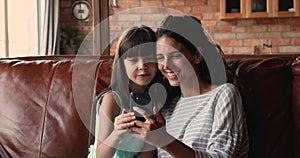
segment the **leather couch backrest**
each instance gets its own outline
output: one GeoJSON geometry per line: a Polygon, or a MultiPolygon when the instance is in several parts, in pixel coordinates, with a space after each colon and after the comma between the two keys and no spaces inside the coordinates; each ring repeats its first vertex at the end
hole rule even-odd
{"type": "Polygon", "coordinates": [[[249,132],[250,149],[249,153],[249,157],[254,158],[275,158],[292,157],[292,118],[291,114],[292,94],[292,78],[290,66],[294,58],[284,57],[279,58],[273,57],[274,58],[262,59],[247,59],[231,62],[231,66],[234,66],[236,74],[238,77],[238,85],[241,93],[246,114],[249,132]]]}
{"type": "Polygon", "coordinates": [[[19,157],[49,157],[82,158],[87,156],[89,144],[91,111],[94,90],[96,68],[101,66],[101,60],[96,59],[92,60],[80,59],[81,58],[55,60],[49,59],[32,59],[26,58],[24,59],[0,59],[0,143],[0,157],[10,157],[14,158],[19,157]]]}
{"type": "Polygon", "coordinates": [[[299,151],[300,143],[300,55],[295,61],[292,66],[292,71],[294,79],[293,82],[293,117],[294,137],[293,141],[294,147],[294,156],[295,158],[299,158],[300,156],[300,149],[299,151]]]}
{"type": "MultiPolygon", "coordinates": [[[[100,60],[96,57],[52,56],[48,57],[19,58],[11,59],[0,59],[0,157],[64,157],[81,158],[87,156],[89,144],[93,142],[95,107],[94,94],[98,95],[107,89],[110,83],[111,65],[114,57],[102,56],[100,60]]],[[[299,62],[294,63],[291,71],[291,64],[294,58],[286,57],[264,59],[244,59],[230,58],[230,66],[235,72],[238,77],[238,84],[244,104],[246,113],[250,139],[250,146],[249,157],[258,158],[273,158],[286,157],[299,156],[298,148],[300,144],[300,121],[300,102],[299,98],[300,88],[300,66],[299,62]],[[295,145],[293,150],[292,143],[295,145]]]]}

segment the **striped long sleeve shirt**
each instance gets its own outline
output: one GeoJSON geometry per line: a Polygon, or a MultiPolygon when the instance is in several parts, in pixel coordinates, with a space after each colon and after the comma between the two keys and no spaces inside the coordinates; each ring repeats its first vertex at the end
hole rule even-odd
{"type": "MultiPolygon", "coordinates": [[[[175,103],[162,110],[162,112],[166,120],[166,128],[168,133],[180,141],[181,141],[195,150],[196,157],[203,158],[214,157],[237,158],[243,158],[247,157],[249,144],[248,143],[248,135],[246,121],[241,98],[239,92],[235,86],[229,83],[221,85],[207,93],[200,95],[188,97],[182,97],[178,100],[174,101],[175,103]]],[[[165,151],[159,148],[158,151],[158,157],[165,158],[173,157],[165,151]]]]}

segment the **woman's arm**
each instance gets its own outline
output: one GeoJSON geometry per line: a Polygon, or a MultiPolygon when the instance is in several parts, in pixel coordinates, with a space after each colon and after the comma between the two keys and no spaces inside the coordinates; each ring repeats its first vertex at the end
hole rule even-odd
{"type": "Polygon", "coordinates": [[[162,115],[158,112],[153,112],[157,114],[155,119],[151,118],[146,112],[138,108],[133,109],[146,118],[146,122],[135,121],[136,127],[131,128],[133,132],[131,135],[135,137],[145,141],[150,144],[159,147],[167,152],[174,157],[210,157],[214,156],[229,157],[233,157],[237,155],[241,152],[237,147],[241,145],[241,140],[244,135],[240,133],[236,133],[237,131],[242,132],[238,129],[244,129],[242,128],[234,128],[237,127],[243,126],[244,122],[242,121],[237,121],[231,118],[240,118],[237,120],[243,120],[242,111],[236,109],[240,109],[240,99],[233,94],[228,91],[222,94],[217,103],[215,110],[215,116],[219,118],[214,118],[214,122],[212,126],[213,130],[210,137],[209,137],[207,149],[205,150],[197,150],[186,145],[182,142],[176,139],[167,133],[165,126],[165,121],[162,115]],[[227,97],[223,97],[223,95],[230,95],[227,97]],[[233,99],[237,99],[238,100],[230,101],[233,99]],[[225,131],[221,133],[217,133],[221,131],[225,131]],[[226,143],[223,141],[226,140],[226,143]],[[240,138],[238,137],[243,136],[240,138]]]}
{"type": "Polygon", "coordinates": [[[141,152],[138,154],[136,158],[155,158],[156,156],[156,152],[157,154],[156,150],[150,150],[152,151],[147,151],[141,152]]]}
{"type": "Polygon", "coordinates": [[[138,154],[136,158],[153,158],[158,156],[156,156],[157,154],[157,148],[154,146],[150,145],[147,143],[145,143],[143,148],[141,152],[138,154]]]}
{"type": "Polygon", "coordinates": [[[191,148],[186,145],[180,141],[176,139],[174,141],[170,143],[165,146],[161,147],[161,148],[167,152],[175,158],[184,158],[186,157],[191,158],[195,158],[195,151],[191,148]]]}
{"type": "MultiPolygon", "coordinates": [[[[193,148],[194,155],[193,157],[209,158],[212,157],[244,157],[248,150],[247,141],[247,131],[245,119],[241,98],[238,91],[233,85],[228,85],[221,90],[213,107],[215,107],[213,113],[212,131],[209,133],[208,142],[206,149],[200,150],[193,148]]],[[[174,157],[180,157],[187,155],[188,157],[193,156],[187,154],[192,152],[185,150],[185,145],[180,141],[176,140],[171,143],[161,148],[174,157]],[[177,152],[181,150],[183,152],[177,152]]]]}
{"type": "Polygon", "coordinates": [[[134,106],[134,110],[141,114],[146,120],[145,122],[137,121],[136,119],[135,123],[137,127],[133,127],[130,129],[134,132],[131,133],[132,136],[142,140],[154,146],[159,147],[160,147],[174,157],[185,157],[194,158],[195,156],[195,151],[180,141],[175,139],[175,138],[168,134],[165,128],[165,120],[160,112],[158,112],[156,108],[154,108],[155,118],[155,119],[151,118],[145,111],[139,108],[135,107],[134,106]]]}

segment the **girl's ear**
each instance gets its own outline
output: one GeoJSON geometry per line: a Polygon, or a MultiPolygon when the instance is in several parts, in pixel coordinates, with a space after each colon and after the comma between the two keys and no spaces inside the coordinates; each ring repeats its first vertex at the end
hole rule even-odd
{"type": "Polygon", "coordinates": [[[200,53],[195,53],[194,58],[194,62],[195,64],[199,64],[201,61],[203,57],[202,56],[200,53]]]}

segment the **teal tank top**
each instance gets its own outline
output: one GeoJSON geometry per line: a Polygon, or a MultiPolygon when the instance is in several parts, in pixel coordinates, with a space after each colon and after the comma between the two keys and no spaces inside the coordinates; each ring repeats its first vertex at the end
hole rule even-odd
{"type": "MultiPolygon", "coordinates": [[[[117,148],[113,157],[114,158],[133,158],[139,154],[139,153],[142,149],[144,145],[144,142],[139,139],[135,138],[128,134],[126,134],[123,139],[120,140],[117,148]]],[[[95,140],[94,144],[90,145],[89,150],[88,158],[96,158],[97,140],[98,135],[99,131],[99,109],[104,95],[105,95],[111,92],[112,91],[108,91],[100,96],[97,102],[96,107],[96,114],[95,133],[95,140]]]]}

